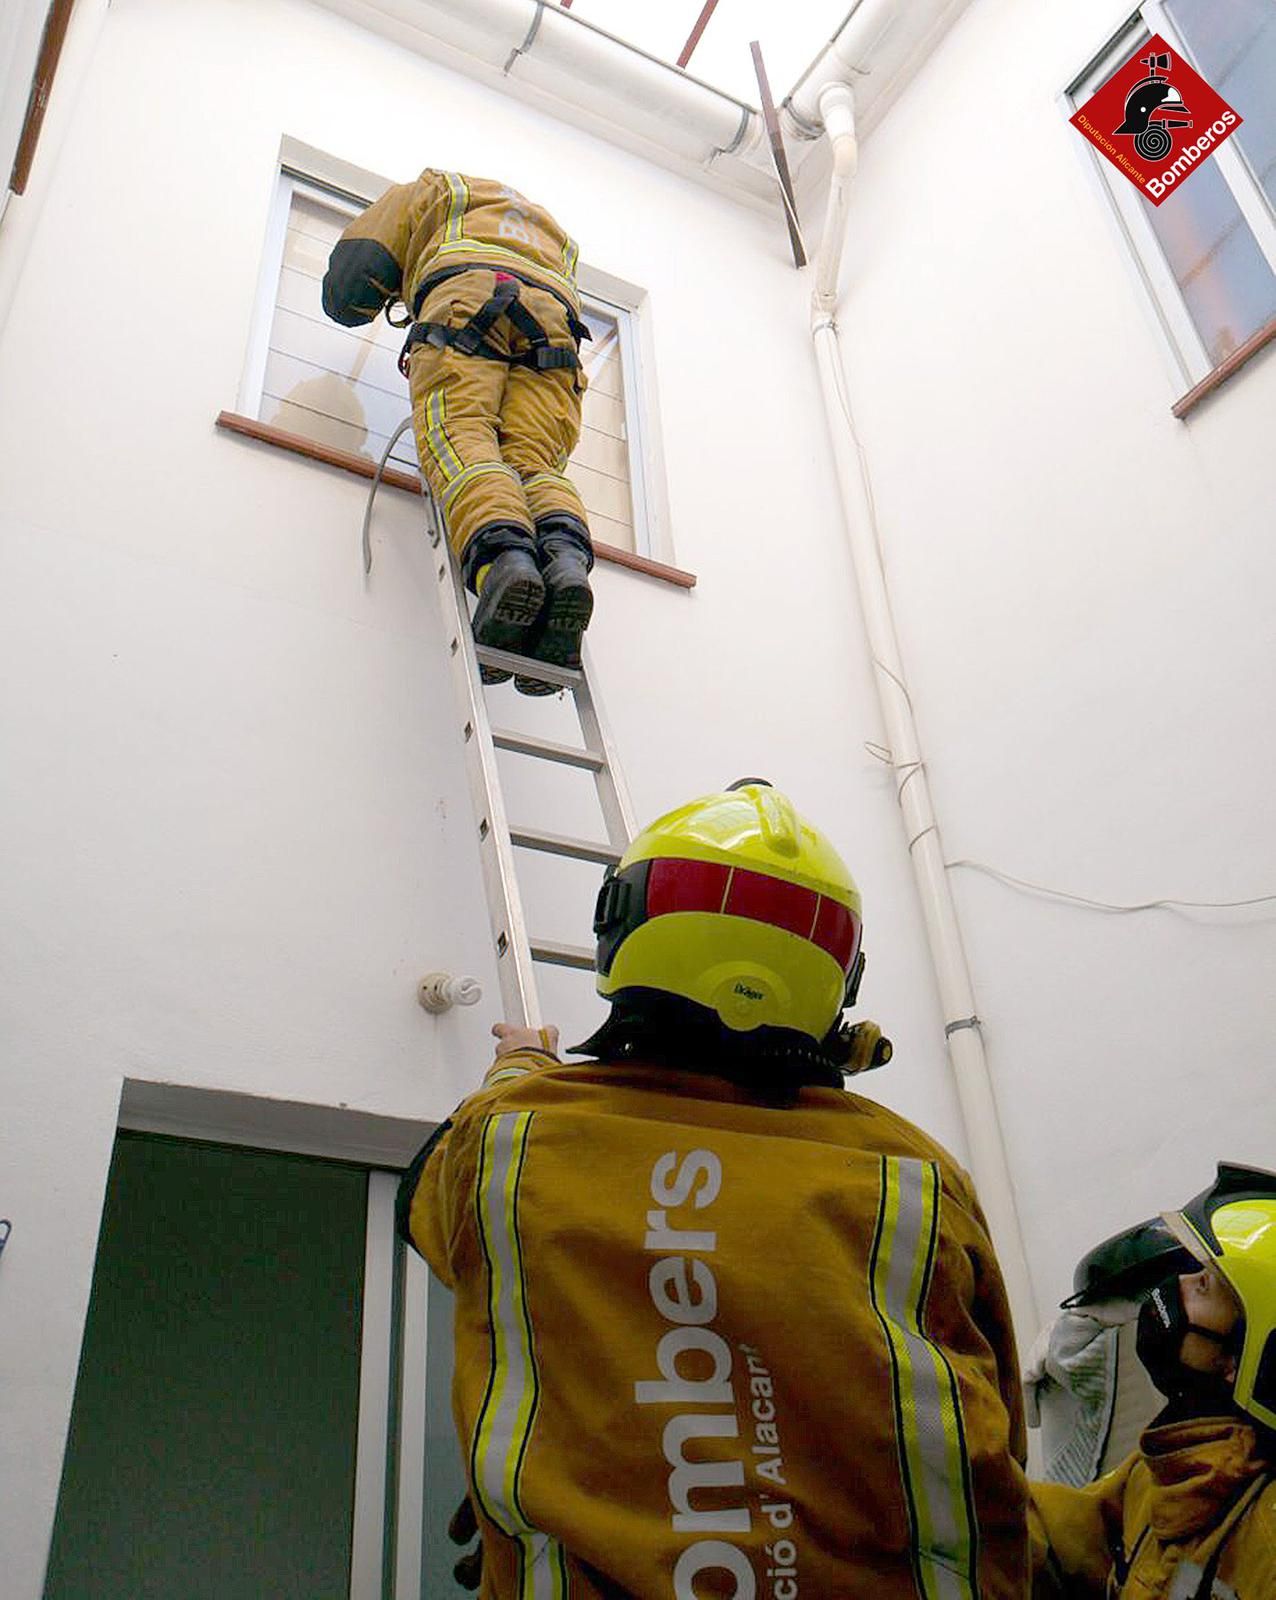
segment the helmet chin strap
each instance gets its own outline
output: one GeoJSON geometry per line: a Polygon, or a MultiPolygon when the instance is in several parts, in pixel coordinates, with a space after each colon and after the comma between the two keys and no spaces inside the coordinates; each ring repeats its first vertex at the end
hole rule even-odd
{"type": "Polygon", "coordinates": [[[862,981],[866,965],[866,958],[862,946],[857,954],[853,965],[847,977],[843,1009],[848,1010],[854,1007],[862,981]]]}

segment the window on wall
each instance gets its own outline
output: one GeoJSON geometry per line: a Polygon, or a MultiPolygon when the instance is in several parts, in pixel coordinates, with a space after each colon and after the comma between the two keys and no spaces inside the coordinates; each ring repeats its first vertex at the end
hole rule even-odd
{"type": "Polygon", "coordinates": [[[1156,307],[1185,382],[1198,383],[1276,317],[1276,110],[1269,86],[1276,80],[1276,10],[1268,0],[1147,0],[1068,90],[1069,110],[1085,103],[1144,40],[1157,33],[1192,65],[1245,119],[1237,132],[1156,208],[1106,161],[1094,158],[1156,307]]]}
{"type": "MultiPolygon", "coordinates": [[[[320,288],[330,252],[347,223],[362,210],[365,202],[286,170],[282,171],[269,231],[258,310],[239,408],[261,421],[371,461],[379,460],[389,437],[409,412],[407,387],[396,366],[405,333],[378,317],[372,324],[346,329],[324,316],[320,288]]],[[[582,311],[593,338],[581,347],[589,384],[583,403],[581,440],[566,469],[584,500],[593,534],[600,542],[640,554],[650,554],[635,309],[582,287],[582,311]]],[[[399,440],[390,459],[395,466],[416,473],[418,459],[410,432],[399,440]]]]}

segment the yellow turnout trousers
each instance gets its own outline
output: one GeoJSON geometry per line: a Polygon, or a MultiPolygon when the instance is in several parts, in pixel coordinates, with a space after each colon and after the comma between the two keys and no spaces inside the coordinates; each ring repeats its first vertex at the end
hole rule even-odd
{"type": "MultiPolygon", "coordinates": [[[[459,560],[473,534],[497,522],[532,532],[535,524],[556,513],[567,513],[587,525],[585,507],[563,468],[580,437],[581,397],[587,381],[579,366],[536,370],[425,343],[414,346],[408,366],[414,426],[420,466],[445,515],[451,547],[459,560]]],[[[417,321],[461,329],[491,297],[497,284],[494,270],[474,269],[444,280],[429,292],[418,311],[417,321]]],[[[566,307],[548,290],[520,282],[520,299],[555,345],[572,345],[566,307]]],[[[528,347],[526,338],[501,317],[485,337],[493,347],[516,356],[528,347]]]]}

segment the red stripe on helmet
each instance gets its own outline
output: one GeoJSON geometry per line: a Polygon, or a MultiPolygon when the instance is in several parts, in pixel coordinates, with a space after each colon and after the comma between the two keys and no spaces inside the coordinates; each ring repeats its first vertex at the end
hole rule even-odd
{"type": "Polygon", "coordinates": [[[727,913],[766,923],[807,939],[811,937],[817,914],[818,895],[810,889],[767,875],[739,869],[734,873],[725,908],[727,913]]]}
{"type": "Polygon", "coordinates": [[[861,922],[850,909],[832,898],[770,875],[708,862],[674,858],[653,859],[647,880],[646,918],[681,912],[725,913],[774,926],[814,943],[832,957],[844,973],[849,973],[858,952],[861,922]]]}
{"type": "Polygon", "coordinates": [[[652,861],[647,883],[646,910],[648,918],[676,912],[721,912],[731,871],[729,867],[716,863],[682,859],[657,859],[652,861]]]}
{"type": "Polygon", "coordinates": [[[813,937],[815,943],[830,954],[844,972],[849,972],[858,953],[861,929],[859,920],[851,909],[824,895],[821,899],[813,937]]]}

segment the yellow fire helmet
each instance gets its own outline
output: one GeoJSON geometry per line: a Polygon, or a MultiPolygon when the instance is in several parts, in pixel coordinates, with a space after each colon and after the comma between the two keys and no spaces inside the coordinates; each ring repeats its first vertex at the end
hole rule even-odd
{"type": "Polygon", "coordinates": [[[615,868],[608,868],[595,913],[597,991],[611,1000],[640,999],[643,991],[675,996],[713,1011],[727,1028],[743,1033],[763,1026],[794,1030],[819,1044],[855,996],[862,968],[860,895],[847,868],[825,836],[801,818],[788,798],[761,779],[744,779],[725,791],[699,798],[661,817],[638,835],[615,868]]]}
{"type": "Polygon", "coordinates": [[[1276,1428],[1276,1172],[1220,1162],[1215,1184],[1179,1210],[1162,1214],[1169,1229],[1200,1263],[1214,1267],[1227,1281],[1242,1304],[1245,1322],[1233,1393],[1235,1404],[1269,1428],[1276,1428]]]}

